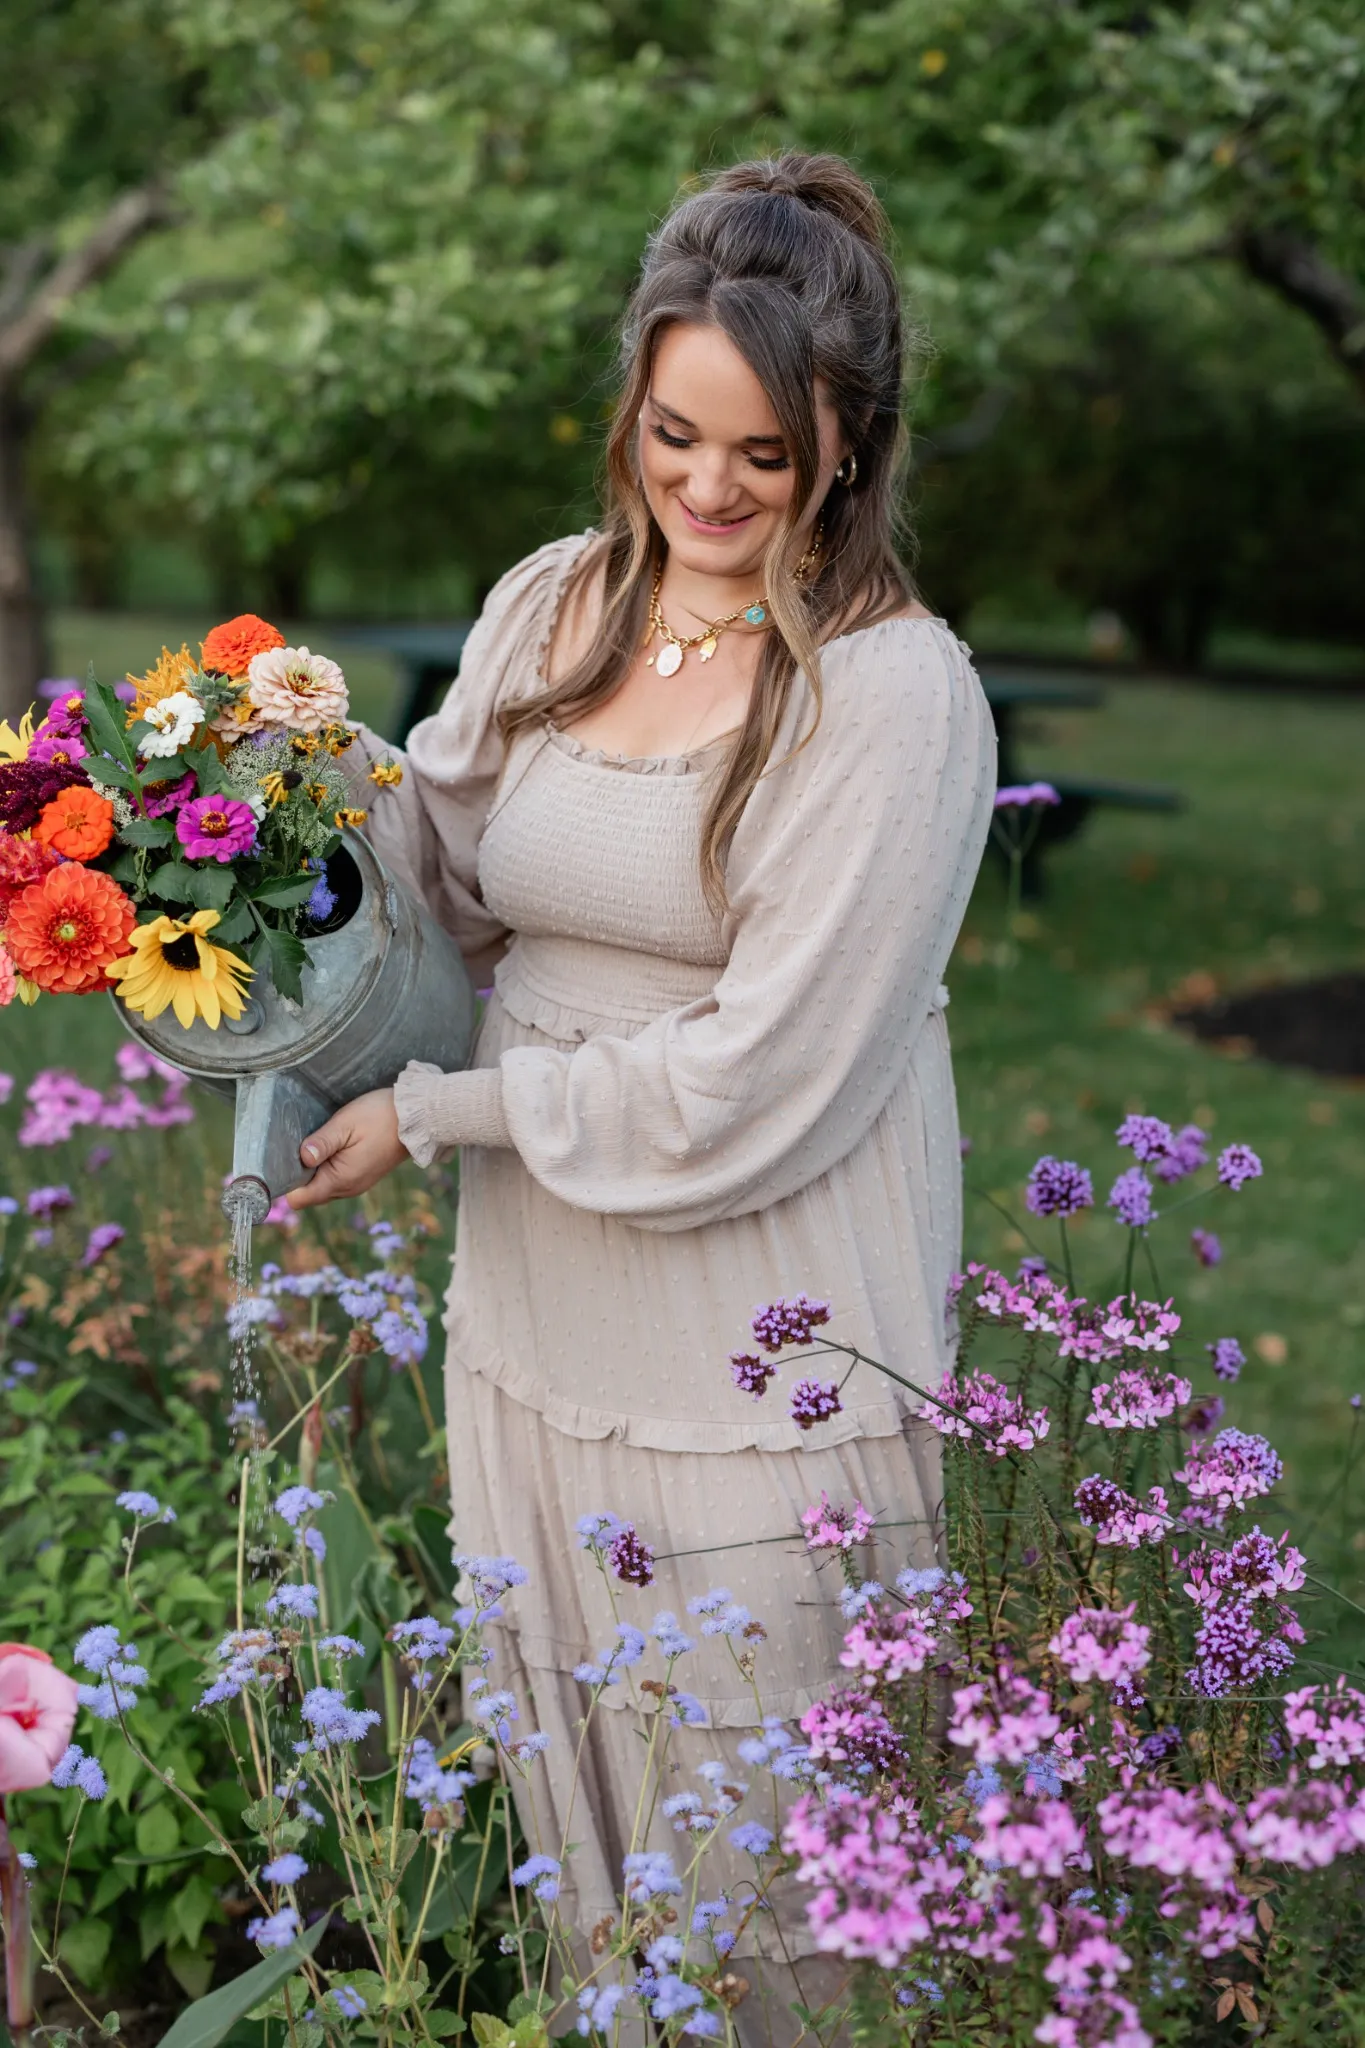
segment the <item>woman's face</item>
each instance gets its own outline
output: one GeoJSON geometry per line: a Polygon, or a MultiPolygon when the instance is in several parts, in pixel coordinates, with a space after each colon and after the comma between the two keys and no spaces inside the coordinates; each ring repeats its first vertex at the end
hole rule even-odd
{"type": "MultiPolygon", "coordinates": [[[[768,546],[785,518],[794,485],[794,473],[776,416],[758,378],[723,330],[711,325],[679,324],[668,328],[656,346],[651,379],[639,421],[639,459],[645,495],[674,559],[690,570],[738,580],[761,568],[768,546]]],[[[836,414],[819,379],[815,391],[820,441],[820,469],[803,525],[810,528],[846,450],[836,414]]]]}

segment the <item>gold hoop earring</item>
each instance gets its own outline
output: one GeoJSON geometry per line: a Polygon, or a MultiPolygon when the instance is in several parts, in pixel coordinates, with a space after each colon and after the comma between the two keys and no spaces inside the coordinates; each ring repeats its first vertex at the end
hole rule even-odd
{"type": "Polygon", "coordinates": [[[845,462],[841,462],[835,470],[835,479],[846,488],[851,489],[856,482],[858,468],[856,454],[850,453],[846,460],[848,474],[845,474],[845,462]]]}

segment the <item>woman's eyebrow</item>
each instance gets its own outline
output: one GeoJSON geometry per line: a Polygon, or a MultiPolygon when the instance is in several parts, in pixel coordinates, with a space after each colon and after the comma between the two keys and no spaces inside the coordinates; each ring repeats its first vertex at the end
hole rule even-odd
{"type": "MultiPolygon", "coordinates": [[[[664,414],[681,426],[685,427],[695,434],[697,430],[695,424],[677,411],[660,400],[651,392],[648,397],[656,410],[664,414]]],[[[780,435],[767,435],[751,434],[743,437],[746,444],[784,446],[784,437],[780,435]]]]}

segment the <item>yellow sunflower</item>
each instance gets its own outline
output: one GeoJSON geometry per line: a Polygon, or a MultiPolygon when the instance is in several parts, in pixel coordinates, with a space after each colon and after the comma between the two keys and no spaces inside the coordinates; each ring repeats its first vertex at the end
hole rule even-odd
{"type": "Polygon", "coordinates": [[[243,982],[255,971],[227,949],[212,944],[204,935],[220,920],[218,911],[206,908],[181,921],[164,914],[136,928],[130,936],[131,954],[112,963],[105,972],[119,984],[118,993],[128,1009],[141,1013],[150,1022],[169,1005],[186,1030],[199,1015],[215,1030],[223,1014],[236,1020],[243,1011],[243,982]]]}
{"type": "Polygon", "coordinates": [[[141,678],[128,674],[127,680],[135,686],[138,695],[130,708],[127,721],[130,726],[145,713],[148,706],[189,687],[198,674],[197,664],[184,643],[178,654],[172,654],[169,648],[163,646],[162,654],[154,666],[141,678]]]}

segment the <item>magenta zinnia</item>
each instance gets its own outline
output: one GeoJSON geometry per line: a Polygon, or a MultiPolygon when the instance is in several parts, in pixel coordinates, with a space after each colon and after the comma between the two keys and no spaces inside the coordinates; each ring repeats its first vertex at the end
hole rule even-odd
{"type": "Polygon", "coordinates": [[[204,796],[193,799],[180,809],[176,822],[177,836],[190,859],[214,858],[222,864],[249,850],[256,838],[257,820],[249,805],[237,798],[204,796]]]}

